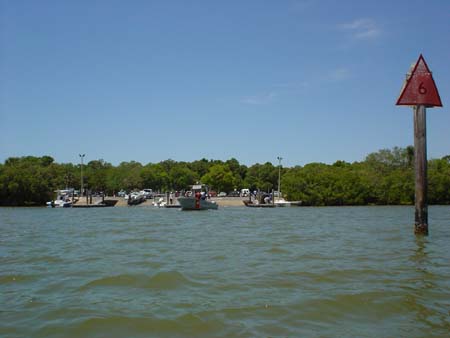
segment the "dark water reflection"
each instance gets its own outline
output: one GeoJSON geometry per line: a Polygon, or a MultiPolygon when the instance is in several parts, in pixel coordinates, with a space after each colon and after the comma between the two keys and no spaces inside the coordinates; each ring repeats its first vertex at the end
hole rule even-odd
{"type": "Polygon", "coordinates": [[[430,207],[430,237],[413,236],[413,208],[407,207],[288,208],[256,210],[245,208],[225,208],[215,211],[195,213],[142,207],[93,210],[22,209],[0,208],[0,336],[13,337],[282,337],[446,337],[450,335],[450,207],[430,207]]]}

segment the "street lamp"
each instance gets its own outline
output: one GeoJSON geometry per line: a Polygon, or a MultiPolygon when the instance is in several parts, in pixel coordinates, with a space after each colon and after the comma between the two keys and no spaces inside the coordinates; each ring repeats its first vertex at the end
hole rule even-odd
{"type": "Polygon", "coordinates": [[[281,182],[281,161],[283,158],[279,156],[277,158],[279,162],[279,167],[278,184],[278,197],[280,200],[281,196],[281,192],[280,194],[281,188],[280,190],[281,182]]]}
{"type": "Polygon", "coordinates": [[[81,180],[80,197],[84,196],[83,195],[83,159],[85,156],[85,154],[79,154],[79,156],[81,159],[81,180]]]}
{"type": "Polygon", "coordinates": [[[68,172],[64,177],[66,182],[64,183],[66,183],[65,187],[67,187],[64,189],[68,190],[69,188],[69,182],[70,176],[68,172]]]}

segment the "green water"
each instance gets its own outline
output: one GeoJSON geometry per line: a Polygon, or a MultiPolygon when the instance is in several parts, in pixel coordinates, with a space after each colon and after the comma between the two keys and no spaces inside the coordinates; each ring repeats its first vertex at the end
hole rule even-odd
{"type": "Polygon", "coordinates": [[[430,207],[430,236],[416,238],[413,234],[413,207],[277,208],[273,209],[223,208],[216,211],[194,212],[146,207],[89,209],[0,208],[0,337],[446,337],[450,336],[450,207],[430,207]]]}

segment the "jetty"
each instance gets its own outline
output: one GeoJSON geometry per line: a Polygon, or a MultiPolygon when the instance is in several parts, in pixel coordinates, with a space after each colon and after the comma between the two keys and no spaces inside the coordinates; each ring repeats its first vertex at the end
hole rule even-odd
{"type": "Polygon", "coordinates": [[[110,198],[104,197],[106,198],[98,197],[91,197],[87,198],[85,197],[81,197],[77,200],[75,200],[72,206],[74,208],[94,208],[109,207],[113,207],[118,203],[118,199],[114,198],[110,198]]]}

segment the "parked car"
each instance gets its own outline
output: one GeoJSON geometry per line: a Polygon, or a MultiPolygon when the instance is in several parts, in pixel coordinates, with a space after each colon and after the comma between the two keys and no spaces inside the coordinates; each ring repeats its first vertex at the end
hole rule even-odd
{"type": "Polygon", "coordinates": [[[144,189],[140,192],[144,195],[146,199],[150,199],[153,198],[153,193],[152,189],[144,189]]]}
{"type": "Polygon", "coordinates": [[[240,197],[240,192],[238,191],[233,191],[231,192],[226,196],[231,197],[240,197]]]}
{"type": "Polygon", "coordinates": [[[217,192],[213,190],[209,191],[210,198],[211,197],[216,197],[217,196],[217,192]]]}
{"type": "Polygon", "coordinates": [[[117,194],[118,197],[125,197],[126,193],[126,191],[124,190],[120,190],[117,194]]]}
{"type": "Polygon", "coordinates": [[[250,194],[250,190],[248,189],[241,189],[241,196],[244,197],[248,196],[250,194]]]}
{"type": "Polygon", "coordinates": [[[225,192],[220,192],[218,195],[218,197],[226,197],[227,195],[227,193],[225,192]]]}

